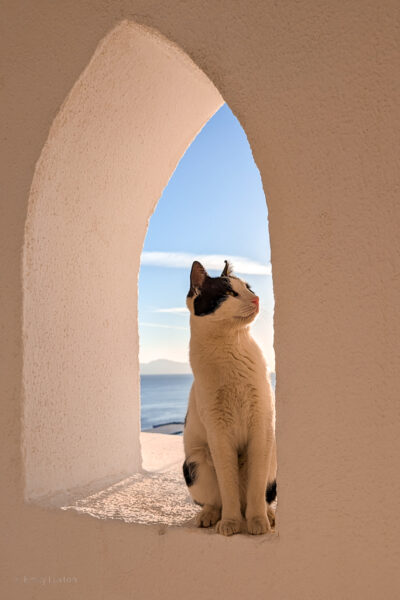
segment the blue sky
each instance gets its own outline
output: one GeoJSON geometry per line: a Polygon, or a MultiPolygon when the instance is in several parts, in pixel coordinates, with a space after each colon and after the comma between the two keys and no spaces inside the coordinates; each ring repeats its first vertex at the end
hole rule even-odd
{"type": "Polygon", "coordinates": [[[260,313],[252,328],[253,335],[264,351],[270,369],[274,371],[273,334],[273,302],[272,279],[270,272],[270,250],[267,223],[267,208],[259,172],[254,162],[245,133],[227,105],[224,105],[207,123],[183,156],[162,195],[150,222],[143,250],[139,280],[139,314],[140,362],[147,362],[160,358],[167,358],[184,362],[188,362],[189,326],[189,314],[185,304],[191,264],[194,259],[200,260],[212,276],[218,276],[224,267],[224,258],[231,259],[236,274],[246,280],[260,297],[260,313]]]}

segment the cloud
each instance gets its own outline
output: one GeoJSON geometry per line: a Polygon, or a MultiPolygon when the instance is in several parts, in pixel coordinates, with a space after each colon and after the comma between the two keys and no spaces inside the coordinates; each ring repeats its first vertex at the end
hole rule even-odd
{"type": "Polygon", "coordinates": [[[157,309],[153,312],[165,313],[182,314],[188,314],[189,312],[187,307],[174,307],[172,308],[163,308],[157,309]]]}
{"type": "Polygon", "coordinates": [[[146,326],[159,328],[178,329],[188,331],[188,327],[178,326],[168,325],[156,323],[144,322],[139,322],[139,326],[146,326]]]}
{"type": "Polygon", "coordinates": [[[201,262],[207,270],[221,272],[224,266],[224,260],[227,259],[231,262],[235,273],[247,275],[271,275],[271,265],[252,260],[245,257],[236,256],[216,255],[193,254],[181,252],[161,252],[143,251],[141,258],[141,264],[149,266],[160,266],[168,268],[190,268],[194,260],[201,262]]]}

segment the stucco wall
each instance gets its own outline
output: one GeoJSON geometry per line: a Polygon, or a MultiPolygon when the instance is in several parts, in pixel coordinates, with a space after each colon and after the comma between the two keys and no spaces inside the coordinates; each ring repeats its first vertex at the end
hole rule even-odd
{"type": "Polygon", "coordinates": [[[68,97],[54,122],[36,169],[30,196],[26,231],[24,265],[24,443],[27,498],[33,498],[83,485],[91,481],[129,474],[139,469],[141,464],[139,440],[140,422],[137,302],[140,256],[149,219],[163,190],[189,143],[223,101],[209,79],[176,47],[140,26],[125,21],[107,36],[68,97]]]}
{"type": "Polygon", "coordinates": [[[399,528],[398,514],[400,288],[399,269],[399,58],[399,5],[394,2],[353,1],[348,3],[294,2],[159,2],[136,0],[68,3],[41,2],[3,3],[3,17],[8,24],[1,37],[2,54],[6,59],[2,75],[2,154],[3,188],[0,225],[1,306],[0,385],[4,431],[0,456],[4,481],[0,498],[7,550],[0,559],[5,572],[0,581],[6,598],[174,598],[189,594],[194,598],[239,597],[297,599],[398,597],[399,528]],[[212,81],[244,127],[262,177],[268,203],[275,304],[279,482],[278,537],[235,538],[171,529],[161,536],[156,528],[105,521],[23,504],[25,457],[21,452],[23,394],[22,377],[22,316],[24,228],[35,167],[59,109],[107,32],[126,18],[155,28],[183,49],[212,81]],[[77,584],[42,584],[14,579],[23,576],[76,576],[77,584]]]}

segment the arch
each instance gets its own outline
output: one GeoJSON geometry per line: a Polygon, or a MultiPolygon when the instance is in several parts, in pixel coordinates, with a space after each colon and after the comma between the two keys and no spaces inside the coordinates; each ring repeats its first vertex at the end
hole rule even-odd
{"type": "Polygon", "coordinates": [[[101,42],[88,66],[74,86],[54,121],[37,165],[30,194],[24,249],[24,423],[25,497],[30,500],[97,482],[111,481],[141,469],[139,375],[137,313],[137,285],[140,257],[149,219],[167,182],[188,145],[223,101],[215,86],[182,51],[149,29],[124,20],[101,42]]]}

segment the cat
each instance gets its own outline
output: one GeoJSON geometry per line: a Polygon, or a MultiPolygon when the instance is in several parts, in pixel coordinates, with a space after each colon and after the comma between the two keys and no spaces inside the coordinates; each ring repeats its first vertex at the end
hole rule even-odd
{"type": "Polygon", "coordinates": [[[202,507],[196,518],[196,526],[201,527],[216,526],[216,532],[227,536],[240,532],[245,517],[248,534],[265,534],[274,526],[275,514],[271,505],[276,499],[275,405],[265,360],[261,350],[251,335],[249,325],[259,312],[259,299],[247,283],[234,275],[229,261],[225,260],[225,267],[219,277],[210,277],[200,262],[194,261],[191,270],[189,292],[185,301],[190,312],[190,362],[194,377],[190,393],[184,428],[184,452],[183,474],[193,501],[202,507]]]}

